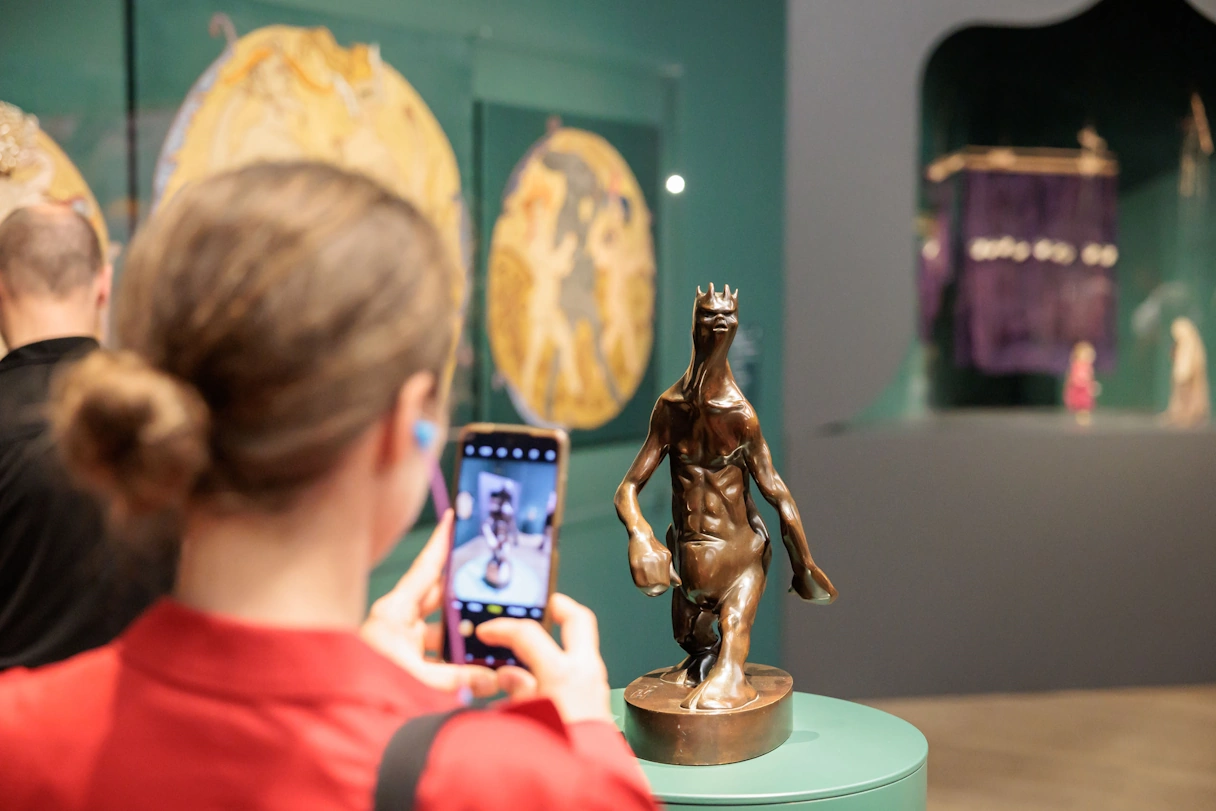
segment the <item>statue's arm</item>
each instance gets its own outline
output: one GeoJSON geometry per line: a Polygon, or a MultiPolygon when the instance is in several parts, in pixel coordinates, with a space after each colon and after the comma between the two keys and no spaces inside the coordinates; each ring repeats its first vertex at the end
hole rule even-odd
{"type": "Polygon", "coordinates": [[[757,420],[753,416],[749,421],[745,458],[749,471],[762,495],[778,511],[782,541],[789,555],[794,574],[793,588],[803,599],[818,603],[830,603],[836,598],[837,592],[826,575],[815,563],[811,555],[798,508],[785,483],[775,469],[769,447],[763,437],[757,420]]]}
{"type": "Polygon", "coordinates": [[[647,438],[616,492],[614,502],[618,516],[629,534],[629,557],[631,572],[636,586],[650,596],[656,596],[664,592],[671,585],[680,585],[680,579],[674,570],[670,551],[656,540],[651,527],[642,513],[638,495],[660,464],[667,452],[668,440],[667,414],[661,399],[653,410],[647,438]]]}
{"type": "Polygon", "coordinates": [[[658,401],[652,414],[647,437],[616,492],[614,502],[618,517],[631,535],[641,530],[652,532],[641,511],[638,495],[661,463],[667,452],[666,417],[662,401],[658,401]]]}

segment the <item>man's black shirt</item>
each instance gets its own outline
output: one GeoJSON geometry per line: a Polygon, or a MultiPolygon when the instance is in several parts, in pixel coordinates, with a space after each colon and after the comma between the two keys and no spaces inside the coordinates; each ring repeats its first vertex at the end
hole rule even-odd
{"type": "Polygon", "coordinates": [[[70,483],[51,443],[45,411],[53,373],[60,363],[78,358],[99,347],[91,338],[59,338],[21,346],[0,359],[0,669],[47,664],[108,642],[152,600],[154,588],[137,582],[107,541],[103,514],[97,502],[70,483]]]}

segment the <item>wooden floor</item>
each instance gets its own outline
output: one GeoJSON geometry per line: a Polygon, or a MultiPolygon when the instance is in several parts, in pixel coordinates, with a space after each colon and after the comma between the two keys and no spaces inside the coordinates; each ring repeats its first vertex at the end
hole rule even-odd
{"type": "Polygon", "coordinates": [[[929,740],[929,811],[1183,811],[1216,811],[1216,685],[1206,686],[1067,692],[1046,694],[973,696],[883,700],[866,702],[914,723],[929,740]]]}

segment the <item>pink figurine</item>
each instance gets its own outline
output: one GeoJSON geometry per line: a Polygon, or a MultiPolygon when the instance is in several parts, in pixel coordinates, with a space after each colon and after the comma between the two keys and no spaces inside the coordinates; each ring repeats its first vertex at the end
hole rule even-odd
{"type": "Polygon", "coordinates": [[[1085,341],[1076,344],[1072,352],[1070,366],[1064,390],[1064,404],[1071,411],[1075,413],[1078,423],[1082,425],[1090,425],[1096,397],[1100,391],[1100,385],[1094,378],[1095,349],[1091,344],[1085,341]]]}

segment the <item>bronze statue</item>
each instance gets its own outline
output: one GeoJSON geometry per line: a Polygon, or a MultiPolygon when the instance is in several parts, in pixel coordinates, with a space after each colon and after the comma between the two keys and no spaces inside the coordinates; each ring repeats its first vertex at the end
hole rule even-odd
{"type": "MultiPolygon", "coordinates": [[[[672,609],[674,638],[689,656],[677,667],[662,674],[661,681],[690,688],[678,706],[685,711],[737,710],[756,700],[759,694],[745,673],[751,630],[765,585],[771,550],[769,535],[750,494],[749,477],[780,516],[780,532],[794,569],[792,588],[802,599],[821,604],[831,603],[838,594],[826,575],[812,560],[797,507],[774,465],[754,410],[737,385],[728,362],[728,352],[738,327],[736,290],[717,293],[711,283],[707,295],[698,288],[693,313],[693,354],[687,372],[659,398],[651,417],[648,438],[615,494],[617,514],[629,532],[629,561],[635,585],[650,597],[674,587],[672,609]],[[670,456],[673,522],[667,530],[665,547],[659,543],[639,507],[638,494],[666,456],[670,456]],[[713,631],[716,617],[721,637],[713,631]]],[[[671,759],[667,762],[707,762],[671,759]]]]}

